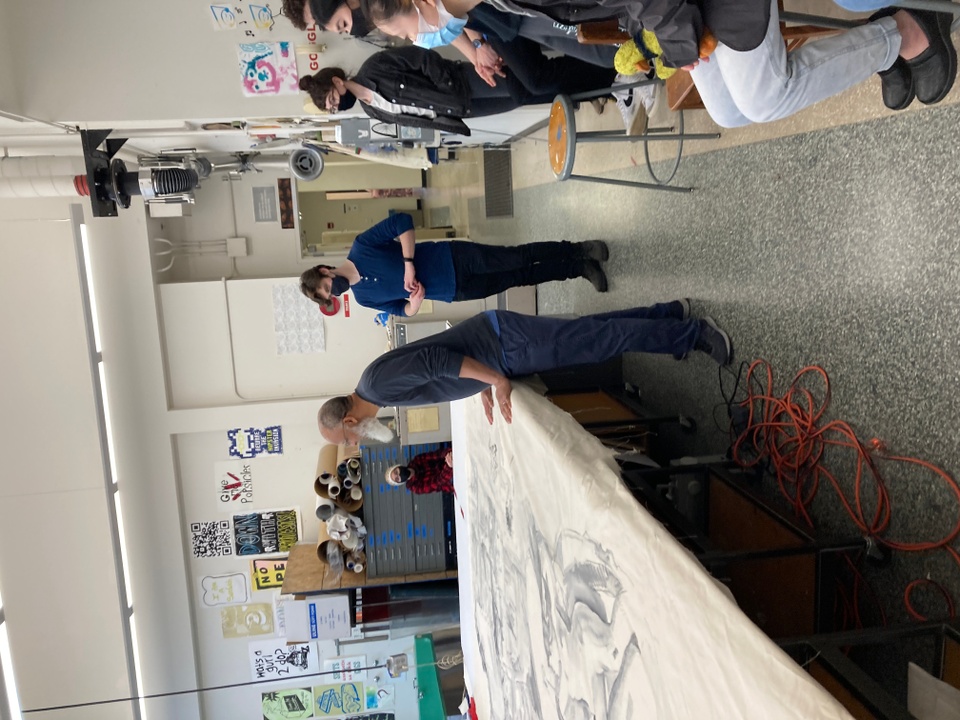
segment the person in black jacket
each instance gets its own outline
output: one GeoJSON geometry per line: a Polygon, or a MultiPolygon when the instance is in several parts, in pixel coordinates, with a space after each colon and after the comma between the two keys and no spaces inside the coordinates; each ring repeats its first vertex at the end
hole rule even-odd
{"type": "MultiPolygon", "coordinates": [[[[632,35],[645,28],[657,35],[665,66],[689,70],[705,106],[716,123],[728,127],[779,120],[864,81],[874,73],[881,74],[884,103],[892,109],[905,109],[915,97],[927,105],[941,101],[951,89],[957,73],[957,54],[949,36],[952,15],[894,8],[878,11],[868,23],[836,35],[811,41],[788,53],[781,33],[776,0],[509,0],[517,10],[531,9],[566,24],[616,18],[632,35]],[[710,57],[703,42],[709,34],[719,43],[710,57]]],[[[380,29],[406,38],[415,33],[430,0],[366,0],[364,11],[380,29]]],[[[447,13],[454,18],[464,18],[480,0],[442,0],[447,13]]]]}
{"type": "Polygon", "coordinates": [[[470,130],[462,119],[499,114],[523,105],[549,103],[559,93],[571,94],[611,86],[616,70],[602,68],[569,58],[539,59],[545,69],[532,73],[534,88],[527,87],[511,69],[507,68],[495,87],[490,87],[464,63],[444,59],[437,53],[414,46],[381,50],[367,59],[356,74],[349,78],[342,68],[324,68],[314,75],[301,78],[300,89],[308,92],[316,107],[333,112],[350,110],[358,100],[366,114],[378,120],[414,127],[423,127],[470,136],[470,130]]]}

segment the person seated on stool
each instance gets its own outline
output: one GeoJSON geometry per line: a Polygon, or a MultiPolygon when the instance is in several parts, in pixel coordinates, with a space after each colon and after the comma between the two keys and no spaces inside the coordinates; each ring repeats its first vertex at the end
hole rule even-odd
{"type": "Polygon", "coordinates": [[[412,216],[406,213],[397,213],[357,236],[344,263],[336,267],[318,265],[304,272],[300,279],[300,289],[305,296],[323,306],[328,306],[331,296],[352,290],[357,303],[399,316],[414,316],[425,299],[450,302],[481,299],[495,295],[510,288],[581,277],[588,279],[599,292],[606,292],[607,279],[599,263],[610,256],[605,243],[597,240],[574,243],[563,241],[530,243],[517,246],[495,246],[463,241],[416,242],[412,216]]]}
{"type": "MultiPolygon", "coordinates": [[[[953,14],[890,7],[874,14],[866,24],[828,37],[812,40],[788,54],[780,28],[777,0],[602,0],[579,2],[572,0],[510,0],[520,7],[530,6],[562,21],[582,22],[616,16],[630,34],[635,35],[643,28],[654,33],[661,47],[664,66],[688,70],[713,121],[726,128],[782,119],[858,84],[878,72],[882,79],[882,99],[889,109],[903,110],[916,98],[926,105],[940,102],[951,89],[957,73],[957,55],[949,34],[953,14]],[[710,30],[718,44],[711,54],[701,58],[701,43],[710,30]]],[[[445,0],[450,15],[462,18],[479,0],[445,0]]],[[[395,17],[380,17],[376,22],[382,30],[407,17],[398,10],[395,17]]]]}
{"type": "Polygon", "coordinates": [[[524,105],[551,103],[557,94],[572,95],[583,92],[609,88],[616,74],[614,68],[603,68],[570,58],[547,58],[540,53],[536,68],[522,76],[510,67],[502,71],[503,77],[492,86],[462,62],[447,60],[435,52],[414,45],[383,50],[370,56],[352,77],[339,67],[329,67],[300,79],[299,88],[308,93],[316,106],[332,113],[348,111],[359,101],[363,112],[375,119],[404,126],[427,128],[469,136],[471,131],[463,119],[497,115],[524,105]]]}
{"type": "Polygon", "coordinates": [[[387,352],[367,365],[353,394],[328,399],[317,412],[320,433],[328,443],[358,444],[365,439],[383,443],[393,440],[393,431],[375,419],[381,407],[423,405],[459,399],[481,393],[486,419],[492,424],[495,401],[508,424],[512,420],[511,379],[573,365],[602,363],[626,352],[658,353],[683,356],[695,350],[707,354],[720,365],[729,363],[732,351],[729,337],[709,318],[699,319],[689,317],[689,304],[684,300],[570,319],[523,315],[508,311],[485,311],[447,330],[387,352]]]}
{"type": "Polygon", "coordinates": [[[385,479],[390,485],[404,487],[412,493],[417,494],[424,494],[437,492],[454,493],[452,481],[453,476],[452,459],[452,449],[448,447],[443,447],[436,450],[422,453],[412,458],[407,465],[394,465],[385,472],[385,479]]]}

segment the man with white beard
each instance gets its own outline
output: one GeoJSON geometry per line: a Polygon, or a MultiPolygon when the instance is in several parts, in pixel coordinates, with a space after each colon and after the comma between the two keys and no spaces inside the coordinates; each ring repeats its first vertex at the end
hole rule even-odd
{"type": "Polygon", "coordinates": [[[500,412],[508,424],[512,418],[510,379],[575,365],[601,363],[627,352],[662,353],[682,357],[693,351],[704,352],[720,365],[728,364],[732,353],[729,337],[710,319],[689,318],[689,302],[679,301],[570,319],[523,315],[507,311],[485,311],[443,332],[393,350],[374,360],[364,371],[354,393],[326,401],[317,415],[320,432],[329,443],[359,444],[363,440],[390,442],[394,433],[375,419],[380,407],[420,405],[461,399],[481,392],[487,421],[493,423],[494,389],[500,412]]]}

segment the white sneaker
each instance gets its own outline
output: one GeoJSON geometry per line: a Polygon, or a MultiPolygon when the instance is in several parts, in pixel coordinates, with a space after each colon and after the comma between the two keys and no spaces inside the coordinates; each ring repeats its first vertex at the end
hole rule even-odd
{"type": "MultiPolygon", "coordinates": [[[[658,84],[652,84],[621,90],[615,90],[611,93],[616,100],[617,107],[622,116],[627,134],[632,135],[641,134],[646,124],[649,108],[652,108],[656,99],[658,84]]],[[[626,76],[617,74],[614,86],[635,80],[637,76],[626,76]]]]}

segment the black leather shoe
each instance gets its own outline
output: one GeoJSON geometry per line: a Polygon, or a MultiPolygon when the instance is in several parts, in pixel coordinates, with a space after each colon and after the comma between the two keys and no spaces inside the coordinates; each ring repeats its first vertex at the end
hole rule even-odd
{"type": "Polygon", "coordinates": [[[606,262],[609,258],[609,250],[607,244],[601,240],[591,240],[578,243],[581,254],[585,259],[592,259],[601,262],[606,262]]]}
{"type": "Polygon", "coordinates": [[[583,264],[583,268],[581,272],[581,276],[591,282],[596,291],[603,293],[608,291],[608,282],[605,274],[597,261],[593,260],[585,260],[583,264]]]}
{"type": "Polygon", "coordinates": [[[934,104],[939,102],[948,94],[954,83],[957,72],[957,53],[950,36],[950,29],[953,16],[949,14],[915,10],[906,10],[918,23],[930,42],[930,47],[918,56],[906,62],[912,76],[917,99],[924,104],[934,104]]]}
{"type": "Polygon", "coordinates": [[[885,106],[892,110],[904,110],[912,103],[916,96],[913,76],[907,62],[898,57],[892,66],[887,70],[877,73],[881,79],[882,98],[885,106]]]}
{"type": "MultiPolygon", "coordinates": [[[[902,110],[908,107],[916,97],[913,78],[906,61],[899,57],[889,69],[877,73],[881,79],[882,98],[885,106],[892,110],[902,110]]],[[[883,8],[869,17],[869,21],[874,21],[883,17],[891,16],[901,9],[897,7],[883,8]]]]}

